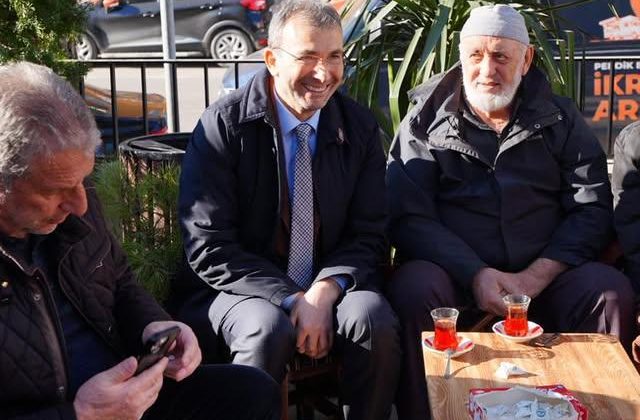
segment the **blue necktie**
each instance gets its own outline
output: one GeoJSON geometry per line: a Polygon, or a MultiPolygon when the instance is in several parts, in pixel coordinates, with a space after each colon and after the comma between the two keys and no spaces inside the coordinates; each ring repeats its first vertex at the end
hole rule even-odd
{"type": "Polygon", "coordinates": [[[297,141],[297,148],[295,156],[294,177],[291,205],[291,230],[289,256],[287,272],[288,276],[304,290],[309,288],[313,280],[314,232],[314,202],[312,168],[312,157],[309,142],[313,129],[308,123],[301,123],[294,130],[297,141]]]}

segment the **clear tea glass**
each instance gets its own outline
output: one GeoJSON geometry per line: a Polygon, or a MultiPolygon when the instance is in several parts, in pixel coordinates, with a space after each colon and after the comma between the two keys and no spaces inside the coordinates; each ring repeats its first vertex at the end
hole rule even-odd
{"type": "Polygon", "coordinates": [[[503,297],[503,302],[505,303],[507,310],[506,318],[504,324],[505,333],[510,336],[521,337],[526,336],[528,332],[528,321],[527,314],[529,305],[531,300],[529,296],[526,295],[510,294],[503,297]]]}
{"type": "Polygon", "coordinates": [[[458,309],[443,307],[434,309],[430,313],[433,319],[435,332],[434,343],[434,349],[442,351],[449,349],[456,351],[458,344],[458,339],[456,329],[457,318],[459,314],[458,309]]]}

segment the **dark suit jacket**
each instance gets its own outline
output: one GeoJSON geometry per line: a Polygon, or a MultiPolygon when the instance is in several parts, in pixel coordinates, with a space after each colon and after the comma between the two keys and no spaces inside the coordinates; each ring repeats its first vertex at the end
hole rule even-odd
{"type": "MultiPolygon", "coordinates": [[[[215,290],[233,294],[260,297],[280,306],[282,299],[301,290],[286,274],[287,256],[281,239],[288,240],[288,219],[283,204],[287,186],[282,147],[271,97],[270,78],[266,70],[254,77],[245,87],[222,98],[205,111],[193,133],[184,159],[180,184],[179,215],[188,265],[201,280],[215,290]]],[[[337,92],[321,111],[313,169],[316,221],[315,280],[338,274],[348,274],[353,279],[352,288],[361,288],[377,279],[379,266],[387,251],[384,233],[386,218],[386,203],[384,179],[385,160],[378,133],[378,126],[370,112],[337,92]]]]}

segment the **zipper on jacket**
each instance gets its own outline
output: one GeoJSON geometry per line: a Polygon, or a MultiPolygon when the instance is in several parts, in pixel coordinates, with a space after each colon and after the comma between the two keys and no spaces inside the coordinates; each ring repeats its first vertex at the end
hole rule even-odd
{"type": "MultiPolygon", "coordinates": [[[[66,344],[63,330],[51,288],[48,281],[40,270],[36,269],[32,278],[37,282],[45,300],[45,310],[47,314],[52,315],[44,318],[50,323],[49,329],[56,334],[58,346],[51,345],[56,353],[53,358],[59,360],[62,366],[64,374],[58,385],[57,393],[60,400],[65,401],[68,391],[69,366],[67,358],[67,353],[62,349],[66,349],[66,344]]],[[[38,304],[36,295],[34,294],[33,298],[38,304]]]]}
{"type": "Polygon", "coordinates": [[[35,290],[27,284],[26,289],[31,291],[31,297],[35,305],[39,305],[44,304],[43,319],[49,324],[44,331],[51,331],[58,337],[57,344],[50,344],[53,351],[54,366],[53,370],[56,377],[56,382],[58,386],[57,393],[60,400],[65,402],[68,390],[68,380],[69,376],[68,367],[68,362],[66,358],[66,352],[62,350],[64,345],[64,337],[58,316],[57,310],[52,298],[52,293],[40,269],[29,270],[25,267],[15,258],[0,247],[0,253],[14,264],[26,277],[30,278],[36,282],[39,290],[35,290]],[[56,360],[62,367],[62,374],[61,376],[56,368],[56,360]],[[41,304],[44,293],[46,302],[41,304]],[[52,312],[57,322],[52,319],[52,312]]]}

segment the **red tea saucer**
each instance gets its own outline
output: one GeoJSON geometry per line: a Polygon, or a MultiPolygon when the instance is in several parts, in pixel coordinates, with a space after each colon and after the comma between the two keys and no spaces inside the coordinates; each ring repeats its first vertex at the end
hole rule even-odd
{"type": "MultiPolygon", "coordinates": [[[[458,346],[454,352],[451,357],[454,358],[466,353],[470,351],[474,348],[474,343],[468,338],[458,335],[458,346]]],[[[442,355],[444,357],[446,357],[446,352],[442,350],[437,350],[433,347],[434,335],[429,335],[424,339],[422,343],[424,348],[429,351],[435,353],[442,355]]]]}

